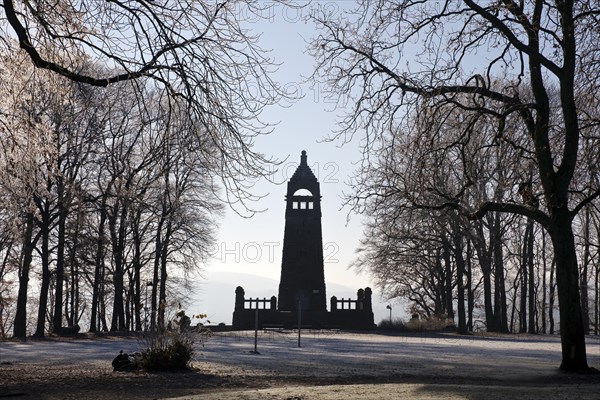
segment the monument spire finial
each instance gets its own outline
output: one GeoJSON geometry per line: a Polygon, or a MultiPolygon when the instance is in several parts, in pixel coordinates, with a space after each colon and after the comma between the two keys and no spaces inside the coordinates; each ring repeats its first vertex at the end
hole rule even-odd
{"type": "Polygon", "coordinates": [[[307,166],[307,158],[306,151],[304,150],[302,150],[301,155],[301,161],[300,165],[303,166],[307,166]]]}

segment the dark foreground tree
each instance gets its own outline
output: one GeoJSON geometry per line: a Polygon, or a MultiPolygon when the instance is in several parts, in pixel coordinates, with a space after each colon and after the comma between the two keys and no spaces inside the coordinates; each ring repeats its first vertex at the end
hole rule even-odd
{"type": "MultiPolygon", "coordinates": [[[[343,102],[350,100],[351,107],[336,137],[345,140],[360,128],[365,130],[368,157],[376,157],[393,146],[413,146],[414,153],[426,147],[430,153],[421,152],[420,176],[432,178],[411,183],[406,175],[400,193],[406,204],[418,207],[459,209],[476,220],[493,211],[513,213],[530,218],[543,226],[551,237],[556,265],[562,350],[561,369],[569,371],[588,371],[580,295],[579,275],[572,220],[584,206],[598,198],[600,190],[581,170],[587,167],[580,162],[582,143],[598,152],[596,127],[598,119],[599,66],[596,61],[600,55],[599,9],[593,1],[438,1],[360,1],[355,13],[339,16],[316,12],[313,17],[322,29],[311,45],[318,62],[316,77],[325,79],[343,102]],[[470,159],[491,153],[495,146],[509,146],[515,159],[509,161],[516,172],[497,180],[508,184],[501,200],[485,201],[485,196],[475,196],[471,192],[491,190],[470,166],[470,159]],[[439,187],[432,161],[454,165],[456,185],[439,187]],[[480,145],[470,145],[476,137],[480,145]]],[[[386,191],[368,190],[368,183],[360,180],[371,167],[365,162],[358,182],[357,208],[370,196],[389,195],[386,191]]],[[[408,154],[414,161],[419,156],[408,154]]]]}

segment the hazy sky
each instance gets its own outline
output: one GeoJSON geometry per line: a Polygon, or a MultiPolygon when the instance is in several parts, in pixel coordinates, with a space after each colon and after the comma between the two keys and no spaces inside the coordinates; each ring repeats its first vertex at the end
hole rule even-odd
{"type": "MultiPolygon", "coordinates": [[[[264,48],[271,49],[274,58],[283,63],[274,77],[291,94],[301,94],[303,98],[287,107],[273,107],[264,112],[264,120],[278,123],[273,134],[260,138],[257,143],[257,150],[286,161],[273,178],[282,184],[259,182],[254,189],[255,194],[266,194],[254,207],[267,210],[246,220],[229,209],[221,223],[218,239],[206,276],[205,293],[215,293],[210,287],[213,281],[222,279],[224,273],[237,273],[254,275],[275,280],[274,287],[254,287],[243,282],[228,282],[231,286],[230,300],[232,313],[235,286],[244,285],[247,298],[270,293],[277,295],[277,284],[280,275],[284,220],[286,183],[299,164],[301,151],[306,149],[309,163],[321,185],[322,203],[322,221],[326,283],[330,286],[337,284],[352,288],[355,296],[356,289],[373,286],[376,301],[379,295],[368,275],[358,275],[356,270],[347,268],[353,259],[362,232],[361,217],[354,215],[347,223],[348,209],[342,207],[341,193],[350,190],[345,184],[355,167],[352,163],[359,159],[358,145],[353,143],[340,147],[339,143],[323,142],[323,138],[335,130],[337,116],[342,112],[335,109],[335,98],[326,92],[324,87],[306,82],[305,78],[313,72],[314,59],[306,53],[306,43],[316,32],[314,25],[306,19],[309,9],[290,9],[274,3],[265,2],[271,6],[265,12],[266,19],[248,21],[248,25],[254,32],[263,32],[261,43],[264,48]]],[[[336,12],[342,12],[352,1],[319,3],[336,12]]],[[[389,314],[384,305],[377,304],[375,322],[389,314]]],[[[231,314],[219,315],[213,318],[230,322],[231,314]]],[[[265,285],[273,284],[269,281],[257,280],[265,285]]],[[[328,290],[327,297],[334,295],[341,296],[328,290]]],[[[203,305],[210,305],[210,301],[202,301],[203,305]]],[[[216,310],[203,310],[210,314],[216,310]]],[[[248,15],[241,10],[242,18],[248,15]]]]}
{"type": "Polygon", "coordinates": [[[353,218],[346,227],[347,210],[341,210],[341,192],[353,169],[352,160],[357,160],[357,155],[350,146],[340,147],[335,143],[326,143],[322,140],[335,129],[336,116],[339,112],[330,96],[319,86],[304,82],[303,76],[311,75],[314,61],[305,51],[305,43],[315,32],[313,24],[304,20],[308,10],[295,10],[275,4],[267,11],[273,18],[249,24],[253,30],[264,32],[261,40],[263,47],[273,49],[272,56],[283,63],[274,77],[289,92],[303,95],[302,99],[286,107],[272,107],[265,112],[264,119],[274,122],[279,121],[273,134],[260,138],[257,145],[258,150],[282,160],[287,159],[274,176],[279,185],[264,181],[255,186],[255,194],[268,194],[256,206],[267,211],[245,220],[229,210],[220,230],[220,254],[212,267],[272,277],[280,273],[281,242],[283,238],[286,183],[300,162],[300,152],[306,149],[309,163],[320,183],[322,196],[324,251],[327,266],[326,273],[336,271],[326,277],[341,283],[358,284],[354,271],[345,271],[354,251],[361,231],[358,218],[353,218]],[[238,245],[243,256],[235,263],[231,263],[233,250],[238,245]]]}

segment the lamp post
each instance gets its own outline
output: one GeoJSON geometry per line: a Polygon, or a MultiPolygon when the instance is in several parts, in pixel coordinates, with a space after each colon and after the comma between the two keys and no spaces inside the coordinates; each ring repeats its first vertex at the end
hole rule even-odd
{"type": "Polygon", "coordinates": [[[144,313],[144,322],[145,330],[147,333],[148,329],[148,287],[153,287],[155,282],[151,281],[147,281],[146,284],[145,296],[144,313]]]}
{"type": "Polygon", "coordinates": [[[386,308],[389,309],[390,315],[389,320],[390,318],[390,328],[392,324],[392,309],[391,305],[387,305],[386,308]]]}

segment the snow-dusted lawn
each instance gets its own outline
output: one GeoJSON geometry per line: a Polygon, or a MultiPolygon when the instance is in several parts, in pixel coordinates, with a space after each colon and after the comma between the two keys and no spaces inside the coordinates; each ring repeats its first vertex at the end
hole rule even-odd
{"type": "Polygon", "coordinates": [[[120,350],[138,349],[141,342],[136,339],[122,338],[76,339],[67,339],[63,340],[33,340],[0,342],[0,363],[38,363],[47,362],[51,364],[106,361],[108,360],[109,364],[120,350]]]}
{"type": "MultiPolygon", "coordinates": [[[[452,377],[473,379],[484,378],[495,380],[527,379],[532,380],[556,374],[561,358],[560,341],[557,336],[541,335],[506,335],[494,337],[462,337],[451,334],[412,336],[391,336],[376,334],[331,333],[306,332],[302,335],[301,348],[297,348],[297,334],[260,333],[258,340],[258,355],[252,354],[254,343],[253,332],[231,333],[210,338],[198,358],[198,365],[225,370],[229,373],[235,373],[242,367],[245,374],[252,373],[263,374],[268,371],[289,375],[324,376],[355,375],[452,377]]],[[[600,367],[600,341],[598,337],[587,337],[588,361],[591,366],[600,367]]]]}
{"type": "MultiPolygon", "coordinates": [[[[188,392],[201,393],[184,398],[217,400],[243,398],[250,399],[322,399],[326,400],[408,398],[413,399],[502,399],[509,398],[600,399],[600,376],[575,376],[561,373],[558,369],[561,357],[559,337],[544,335],[515,335],[462,337],[450,334],[397,335],[304,331],[299,349],[297,333],[259,332],[258,354],[254,354],[254,332],[235,332],[218,334],[199,342],[194,366],[208,376],[228,377],[237,382],[246,382],[251,387],[239,389],[218,388],[194,390],[191,385],[188,392]],[[255,380],[259,386],[251,386],[255,380]]],[[[52,370],[63,365],[76,366],[70,372],[92,378],[96,376],[127,381],[130,386],[148,384],[142,379],[156,379],[145,375],[112,375],[111,361],[119,351],[134,352],[146,345],[143,340],[132,338],[97,338],[62,340],[0,342],[0,371],[13,368],[30,371],[37,382],[45,380],[42,369],[52,370]]],[[[600,369],[600,338],[590,336],[587,340],[589,365],[600,369]]],[[[167,385],[158,397],[173,398],[177,395],[164,396],[173,392],[167,385]]],[[[106,387],[102,399],[110,398],[110,387],[106,387]]],[[[81,382],[80,392],[87,396],[85,382],[81,382]]],[[[44,383],[36,382],[38,393],[44,390],[44,383]]]]}
{"type": "MultiPolygon", "coordinates": [[[[560,342],[558,336],[540,335],[517,335],[460,337],[452,334],[444,334],[412,336],[406,335],[391,336],[375,334],[303,331],[299,349],[297,333],[259,332],[258,343],[259,354],[251,354],[254,347],[254,332],[245,331],[216,334],[204,341],[204,346],[198,346],[195,365],[217,372],[226,370],[230,373],[261,374],[270,371],[286,375],[302,375],[337,376],[341,374],[356,375],[407,375],[487,377],[497,379],[533,378],[555,374],[560,362],[560,342]]],[[[82,339],[59,341],[13,341],[0,343],[0,362],[40,363],[45,361],[52,364],[82,362],[110,362],[120,350],[131,352],[138,350],[146,344],[143,340],[127,338],[104,338],[92,340],[82,339]]],[[[600,341],[599,337],[589,336],[587,340],[589,365],[600,367],[600,341]]]]}
{"type": "MultiPolygon", "coordinates": [[[[303,331],[299,349],[297,333],[258,332],[258,354],[251,354],[254,347],[254,332],[245,331],[216,334],[206,340],[203,347],[199,347],[196,357],[196,365],[200,366],[238,369],[242,367],[245,373],[275,371],[286,374],[296,374],[336,376],[341,373],[365,375],[411,374],[465,376],[465,370],[471,370],[474,376],[504,377],[509,378],[544,376],[555,373],[560,361],[560,341],[557,336],[541,335],[517,335],[460,337],[452,334],[424,334],[420,336],[327,332],[303,331]]],[[[126,338],[90,340],[0,342],[0,362],[31,362],[72,363],[76,361],[105,361],[109,363],[120,350],[128,352],[139,350],[144,344],[143,340],[126,338]]],[[[587,339],[588,361],[591,366],[600,367],[600,338],[590,335],[587,339]]]]}

